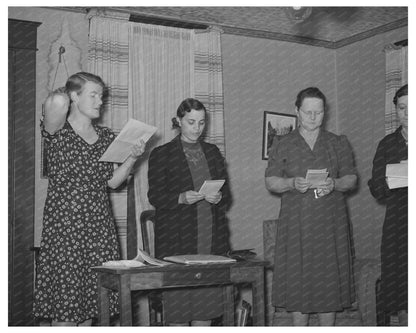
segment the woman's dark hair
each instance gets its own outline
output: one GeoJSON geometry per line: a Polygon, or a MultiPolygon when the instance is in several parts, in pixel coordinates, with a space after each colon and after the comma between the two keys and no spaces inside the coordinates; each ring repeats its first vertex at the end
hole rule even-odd
{"type": "MultiPolygon", "coordinates": [[[[177,116],[178,118],[182,118],[185,116],[186,112],[190,113],[192,109],[198,111],[203,110],[206,116],[206,109],[204,105],[199,101],[193,98],[186,98],[186,99],[182,101],[177,110],[177,116]]],[[[180,127],[176,117],[175,117],[173,118],[172,119],[172,127],[174,128],[178,128],[180,127]]]]}
{"type": "Polygon", "coordinates": [[[301,106],[305,98],[317,98],[322,100],[324,105],[324,109],[326,109],[326,98],[325,96],[318,88],[314,87],[309,87],[299,92],[296,99],[295,106],[299,109],[301,106]]]}
{"type": "Polygon", "coordinates": [[[65,86],[65,91],[69,96],[72,91],[75,91],[79,95],[82,91],[86,83],[90,81],[95,83],[99,85],[103,88],[103,92],[105,88],[105,85],[102,79],[98,76],[91,73],[85,72],[78,72],[78,73],[71,75],[68,79],[65,86]]]}
{"type": "Polygon", "coordinates": [[[398,99],[403,96],[407,96],[408,94],[408,84],[406,84],[399,89],[398,89],[393,99],[393,102],[396,107],[397,105],[398,99]]]}

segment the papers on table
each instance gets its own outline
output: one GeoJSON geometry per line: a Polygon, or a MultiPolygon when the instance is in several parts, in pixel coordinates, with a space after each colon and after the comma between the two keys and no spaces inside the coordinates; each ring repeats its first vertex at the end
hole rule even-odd
{"type": "Polygon", "coordinates": [[[126,268],[130,268],[139,267],[145,266],[145,264],[139,261],[134,259],[135,260],[120,260],[108,261],[103,263],[103,266],[108,267],[126,268]]]}
{"type": "Polygon", "coordinates": [[[319,186],[324,184],[328,176],[328,173],[326,168],[324,169],[309,169],[307,170],[306,179],[310,184],[312,184],[311,188],[315,188],[319,186]]]}
{"type": "Polygon", "coordinates": [[[399,163],[391,164],[387,164],[386,167],[386,180],[389,188],[392,189],[406,187],[408,187],[408,166],[407,159],[406,161],[402,161],[399,163]]]}
{"type": "Polygon", "coordinates": [[[198,264],[219,263],[229,263],[236,262],[236,260],[234,259],[223,256],[207,254],[190,254],[188,255],[181,255],[164,257],[163,259],[167,261],[178,263],[187,264],[198,264]]]}
{"type": "Polygon", "coordinates": [[[155,132],[156,132],[157,128],[134,119],[129,119],[129,120],[115,139],[107,149],[99,161],[111,162],[116,163],[123,163],[128,157],[130,155],[132,146],[139,142],[140,138],[146,143],[155,132]]]}
{"type": "Polygon", "coordinates": [[[225,183],[225,180],[206,180],[201,187],[199,191],[200,194],[207,195],[212,195],[217,193],[225,183]]]}
{"type": "Polygon", "coordinates": [[[166,266],[171,264],[171,263],[155,258],[151,256],[146,252],[140,249],[138,249],[138,253],[134,260],[137,260],[151,265],[160,266],[166,266]]]}

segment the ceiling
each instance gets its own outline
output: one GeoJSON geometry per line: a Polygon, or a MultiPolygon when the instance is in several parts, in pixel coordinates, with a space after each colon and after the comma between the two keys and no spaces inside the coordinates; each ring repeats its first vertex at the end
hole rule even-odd
{"type": "MultiPolygon", "coordinates": [[[[408,25],[408,7],[312,7],[312,14],[304,22],[297,22],[289,19],[285,13],[284,7],[195,7],[185,6],[183,7],[100,7],[106,11],[111,10],[131,14],[130,20],[154,24],[164,24],[178,26],[179,22],[191,24],[215,25],[221,27],[224,33],[288,41],[330,48],[336,48],[391,30],[408,25]]],[[[70,7],[75,10],[88,11],[88,7],[70,7]]]]}

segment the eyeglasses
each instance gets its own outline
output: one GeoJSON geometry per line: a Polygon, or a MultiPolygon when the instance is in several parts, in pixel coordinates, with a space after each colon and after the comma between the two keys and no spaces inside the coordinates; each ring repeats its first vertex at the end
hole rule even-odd
{"type": "Polygon", "coordinates": [[[310,117],[312,117],[312,115],[316,116],[314,117],[319,116],[324,113],[323,109],[322,111],[303,111],[302,109],[298,109],[302,112],[310,117]]]}

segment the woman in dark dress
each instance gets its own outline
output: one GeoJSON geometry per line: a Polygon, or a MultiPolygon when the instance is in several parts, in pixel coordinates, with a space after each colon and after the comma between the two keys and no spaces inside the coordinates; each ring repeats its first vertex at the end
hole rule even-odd
{"type": "MultiPolygon", "coordinates": [[[[181,133],[170,142],[154,149],[150,155],[148,176],[149,186],[148,198],[150,203],[155,207],[155,257],[162,258],[166,256],[188,254],[225,254],[229,249],[229,234],[226,215],[231,200],[224,158],[217,147],[201,140],[206,123],[206,111],[204,105],[197,100],[188,98],[181,103],[177,111],[177,117],[173,119],[174,127],[179,127],[181,133]],[[225,183],[220,192],[209,196],[202,195],[197,192],[205,180],[211,179],[225,179],[225,183]]],[[[209,325],[209,320],[221,316],[223,305],[221,288],[200,288],[193,290],[183,290],[163,292],[165,322],[169,324],[176,323],[185,323],[209,325]]]]}
{"type": "Polygon", "coordinates": [[[309,313],[318,313],[320,324],[326,326],[335,325],[335,312],[350,307],[354,299],[354,295],[350,241],[349,224],[344,194],[355,187],[357,179],[351,148],[346,137],[336,135],[321,128],[325,113],[326,101],[325,97],[319,89],[313,87],[302,90],[297,96],[295,112],[298,118],[299,128],[274,141],[265,174],[266,187],[270,191],[281,194],[281,208],[279,217],[275,256],[273,291],[273,306],[284,308],[292,314],[294,326],[308,325],[309,313]],[[328,169],[328,178],[315,189],[305,178],[308,169],[328,169]]]}
{"type": "MultiPolygon", "coordinates": [[[[89,73],[81,72],[70,76],[64,89],[53,93],[45,100],[45,115],[41,125],[42,135],[48,143],[47,155],[48,169],[48,190],[44,209],[43,226],[36,278],[34,301],[34,316],[38,319],[51,321],[53,326],[91,325],[92,319],[98,316],[97,299],[97,274],[92,271],[91,267],[100,265],[106,261],[119,259],[119,247],[106,186],[116,188],[124,182],[138,157],[143,153],[145,145],[142,141],[134,146],[128,159],[114,171],[112,163],[97,162],[116,136],[110,129],[93,124],[93,120],[99,118],[104,84],[100,77],[89,73]]],[[[111,313],[117,313],[115,293],[111,300],[111,313]]]]}
{"type": "Polygon", "coordinates": [[[387,164],[399,163],[408,159],[408,115],[407,111],[408,101],[408,85],[404,85],[396,93],[393,101],[401,125],[395,132],[386,136],[379,144],[373,161],[372,176],[368,183],[371,193],[378,201],[386,206],[385,220],[383,226],[381,249],[381,277],[380,302],[385,322],[391,315],[398,315],[400,324],[407,326],[408,294],[408,187],[389,189],[385,177],[387,164]]]}

